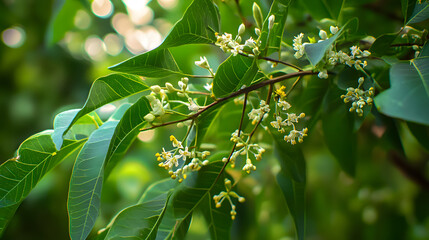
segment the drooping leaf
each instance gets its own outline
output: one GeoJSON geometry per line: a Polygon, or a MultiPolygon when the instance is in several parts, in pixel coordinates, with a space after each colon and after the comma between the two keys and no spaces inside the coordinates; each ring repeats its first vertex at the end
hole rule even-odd
{"type": "Polygon", "coordinates": [[[163,194],[158,200],[146,201],[122,210],[115,219],[105,239],[110,240],[127,238],[128,239],[155,239],[157,234],[158,228],[164,215],[170,196],[169,194],[163,194]]]}
{"type": "Polygon", "coordinates": [[[429,104],[429,57],[424,57],[411,60],[410,62],[400,62],[393,65],[390,70],[390,82],[391,88],[386,90],[375,97],[375,102],[378,110],[383,113],[389,116],[406,120],[422,124],[429,125],[429,111],[425,110],[429,104]]]}
{"type": "Polygon", "coordinates": [[[414,8],[413,12],[412,12],[410,17],[409,17],[407,22],[406,25],[414,23],[418,23],[423,21],[429,18],[429,4],[427,1],[423,1],[420,3],[416,2],[414,8]]]}
{"type": "Polygon", "coordinates": [[[351,176],[354,176],[356,163],[356,136],[354,132],[354,113],[350,113],[347,105],[342,100],[339,96],[345,93],[345,92],[340,91],[337,87],[333,86],[328,91],[323,102],[322,123],[322,127],[325,141],[330,151],[337,160],[344,171],[351,176]]]}
{"type": "Polygon", "coordinates": [[[305,239],[305,226],[306,212],[305,201],[306,203],[305,196],[305,183],[301,182],[297,182],[292,179],[284,173],[282,168],[282,170],[277,176],[277,181],[287,202],[288,208],[294,220],[297,234],[299,240],[305,239]]]}
{"type": "Polygon", "coordinates": [[[138,75],[146,77],[156,78],[160,78],[172,75],[184,75],[179,68],[174,58],[169,50],[159,47],[153,50],[131,58],[109,68],[109,69],[114,71],[138,75]]]}
{"type": "Polygon", "coordinates": [[[265,49],[267,46],[267,56],[274,52],[278,52],[280,58],[280,47],[282,39],[286,21],[288,13],[288,8],[291,1],[287,0],[274,0],[271,6],[270,12],[264,22],[263,27],[261,31],[261,49],[265,49]],[[275,15],[275,24],[271,30],[268,29],[269,18],[271,15],[275,15]]]}
{"type": "Polygon", "coordinates": [[[67,207],[68,206],[70,234],[72,240],[80,239],[85,240],[93,227],[99,212],[101,192],[103,182],[104,164],[109,145],[118,121],[108,121],[93,133],[83,147],[76,160],[71,177],[67,207]]]}
{"type": "Polygon", "coordinates": [[[220,65],[217,71],[213,81],[213,92],[217,98],[223,97],[237,90],[244,85],[249,86],[251,82],[257,73],[258,72],[258,68],[256,60],[243,56],[239,55],[235,56],[232,55],[220,65]]]}
{"type": "Polygon", "coordinates": [[[313,66],[317,65],[323,58],[324,57],[326,52],[332,45],[339,36],[348,28],[354,29],[357,28],[357,19],[355,18],[347,22],[336,34],[329,38],[323,41],[311,44],[308,44],[304,45],[305,52],[308,59],[313,66]]]}
{"type": "Polygon", "coordinates": [[[410,122],[407,122],[407,125],[410,131],[417,140],[423,147],[429,151],[429,127],[427,126],[422,125],[410,122]]]}
{"type": "Polygon", "coordinates": [[[407,23],[411,16],[411,14],[412,14],[416,4],[416,0],[401,0],[401,3],[402,13],[404,17],[404,23],[407,23]]]}
{"type": "Polygon", "coordinates": [[[105,171],[107,176],[117,163],[120,158],[124,155],[139,133],[139,131],[146,123],[144,118],[151,110],[150,105],[146,97],[142,97],[127,110],[124,114],[117,126],[111,141],[106,159],[106,166],[105,171]]]}
{"type": "Polygon", "coordinates": [[[140,78],[134,75],[126,74],[112,74],[107,76],[99,78],[94,82],[90,90],[90,92],[86,102],[83,108],[76,115],[73,120],[70,124],[65,132],[67,132],[78,119],[87,114],[104,105],[148,90],[149,88],[140,78]]]}

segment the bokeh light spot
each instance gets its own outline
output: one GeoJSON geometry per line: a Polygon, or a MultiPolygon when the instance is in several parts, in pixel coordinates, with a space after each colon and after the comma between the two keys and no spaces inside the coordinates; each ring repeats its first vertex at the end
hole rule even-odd
{"type": "Polygon", "coordinates": [[[113,12],[113,7],[114,9],[112,2],[109,0],[94,0],[91,5],[91,8],[94,14],[99,17],[104,18],[108,18],[113,12]]]}
{"type": "Polygon", "coordinates": [[[2,39],[3,43],[9,47],[13,48],[17,48],[22,46],[24,44],[26,36],[24,29],[23,29],[20,27],[13,27],[7,29],[2,32],[2,39]]]}

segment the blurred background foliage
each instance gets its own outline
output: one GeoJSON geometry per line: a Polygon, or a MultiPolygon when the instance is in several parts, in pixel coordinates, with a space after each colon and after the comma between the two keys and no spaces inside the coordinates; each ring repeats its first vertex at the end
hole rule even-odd
{"type": "MultiPolygon", "coordinates": [[[[44,129],[52,128],[53,116],[64,110],[83,106],[92,80],[109,73],[108,67],[135,55],[152,49],[159,45],[172,26],[180,18],[191,0],[47,0],[43,1],[27,0],[0,0],[0,73],[1,79],[0,102],[3,115],[1,119],[0,146],[0,163],[11,158],[21,142],[31,135],[44,129]]],[[[322,141],[320,126],[316,127],[304,144],[308,170],[307,205],[307,239],[429,239],[429,192],[422,189],[404,176],[389,160],[371,120],[361,127],[358,144],[358,161],[356,178],[352,178],[343,173],[322,141]]],[[[285,207],[285,202],[274,177],[280,169],[275,159],[267,157],[258,164],[259,171],[241,180],[237,191],[248,200],[237,207],[238,215],[233,227],[232,237],[236,239],[294,239],[293,221],[285,207]]],[[[120,209],[136,202],[149,184],[168,175],[157,166],[154,156],[175,128],[167,128],[143,133],[105,183],[102,198],[101,214],[94,229],[102,229],[120,209]]],[[[22,204],[2,238],[12,240],[31,239],[68,239],[66,201],[72,162],[64,162],[42,180],[22,204]]],[[[400,0],[356,1],[348,0],[341,9],[340,22],[345,22],[352,17],[358,17],[360,35],[377,37],[385,33],[397,32],[403,24],[400,0]]],[[[286,42],[291,43],[294,35],[300,33],[317,34],[320,27],[336,14],[316,5],[324,2],[335,4],[342,1],[307,0],[295,2],[290,9],[285,32],[286,42]]],[[[222,19],[222,31],[235,33],[242,20],[252,23],[252,0],[217,0],[222,19]]],[[[186,46],[173,49],[173,53],[182,70],[198,74],[200,70],[194,67],[194,61],[198,60],[200,55],[206,55],[214,69],[227,57],[216,48],[211,46],[186,46]]],[[[415,140],[404,123],[399,123],[401,138],[409,162],[429,177],[428,152],[415,140]]],[[[209,235],[204,219],[198,215],[193,218],[187,239],[206,239],[209,235]]],[[[232,110],[218,118],[217,123],[226,129],[235,130],[236,125],[227,119],[240,117],[240,109],[231,104],[223,106],[232,110]]],[[[229,136],[220,136],[215,133],[209,133],[208,144],[228,144],[229,136]]],[[[99,114],[105,117],[115,109],[116,105],[109,105],[98,110],[99,114]]],[[[269,0],[257,1],[266,15],[271,4],[269,0]]],[[[231,176],[239,178],[241,173],[230,171],[231,176]]],[[[259,138],[265,139],[261,131],[259,138]]]]}

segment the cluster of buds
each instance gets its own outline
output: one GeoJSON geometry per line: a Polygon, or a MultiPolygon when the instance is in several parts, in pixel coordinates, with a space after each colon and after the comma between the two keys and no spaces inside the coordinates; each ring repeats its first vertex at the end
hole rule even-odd
{"type": "Polygon", "coordinates": [[[174,149],[167,151],[163,148],[161,153],[156,153],[155,155],[160,163],[157,165],[165,169],[169,172],[171,179],[178,179],[179,183],[186,179],[188,173],[192,171],[200,171],[201,167],[206,165],[210,162],[205,158],[210,155],[210,151],[205,151],[201,152],[194,150],[190,152],[187,146],[183,146],[181,141],[179,141],[171,134],[170,140],[174,149]]]}
{"type": "Polygon", "coordinates": [[[149,122],[153,122],[154,121],[156,117],[160,117],[164,115],[165,113],[165,109],[169,108],[168,98],[164,89],[157,85],[153,85],[155,86],[151,86],[151,88],[152,92],[148,95],[146,97],[149,101],[152,108],[151,112],[144,116],[145,121],[149,122]],[[159,94],[160,98],[155,97],[159,94]]]}
{"type": "MultiPolygon", "coordinates": [[[[246,163],[243,167],[242,170],[250,174],[250,172],[256,170],[256,166],[252,162],[252,158],[258,161],[262,159],[262,155],[266,150],[258,145],[259,144],[250,143],[250,136],[240,131],[240,135],[237,129],[236,131],[232,133],[230,141],[236,143],[236,150],[232,154],[229,161],[233,169],[235,167],[236,159],[241,155],[245,155],[246,163]],[[247,137],[246,142],[242,137],[243,135],[247,137]]],[[[223,162],[227,162],[228,158],[224,157],[222,160],[223,162]]]]}
{"type": "Polygon", "coordinates": [[[408,43],[409,42],[413,43],[412,48],[415,52],[414,57],[416,58],[419,56],[420,52],[422,49],[423,48],[420,44],[424,43],[424,39],[425,39],[428,33],[426,29],[422,31],[419,30],[409,26],[405,26],[402,31],[403,33],[401,36],[401,38],[406,39],[408,43]]]}
{"type": "MultiPolygon", "coordinates": [[[[224,35],[218,35],[220,34],[216,33],[217,40],[215,43],[215,45],[219,46],[224,52],[231,53],[235,56],[239,54],[244,54],[244,53],[250,56],[252,56],[259,55],[260,51],[259,50],[260,43],[258,40],[254,40],[251,36],[250,38],[246,40],[244,44],[240,44],[242,40],[239,34],[233,40],[232,35],[233,34],[227,33],[222,34],[224,35]]],[[[244,29],[245,28],[244,24],[241,24],[239,28],[239,33],[241,32],[240,29],[244,29]]]]}
{"type": "Polygon", "coordinates": [[[269,123],[271,126],[276,129],[281,133],[286,133],[286,127],[293,127],[289,132],[289,134],[284,136],[284,140],[289,143],[293,145],[297,143],[297,141],[302,144],[304,136],[307,136],[308,130],[306,127],[301,130],[296,130],[295,124],[299,122],[299,120],[305,117],[305,113],[301,113],[298,115],[295,113],[283,113],[291,108],[291,104],[285,100],[286,96],[284,91],[285,87],[283,86],[275,91],[276,107],[276,120],[269,123]],[[281,115],[287,114],[285,120],[281,115]]]}
{"type": "MultiPolygon", "coordinates": [[[[345,64],[358,70],[363,70],[367,65],[367,61],[360,59],[364,58],[369,57],[371,53],[367,50],[361,50],[358,46],[354,46],[350,47],[350,55],[342,51],[335,51],[332,45],[328,50],[325,55],[324,61],[322,61],[318,64],[317,69],[319,69],[318,78],[328,78],[328,69],[332,68],[338,64],[345,64]]],[[[314,39],[310,39],[310,43],[303,43],[302,40],[305,34],[301,33],[294,37],[293,44],[293,50],[295,50],[294,56],[298,59],[304,56],[305,50],[305,44],[315,43],[317,41],[314,39]]],[[[319,35],[320,39],[319,42],[327,40],[331,36],[339,32],[339,28],[335,26],[330,26],[330,34],[323,30],[319,30],[319,35]]]]}
{"type": "Polygon", "coordinates": [[[268,115],[269,110],[270,112],[269,104],[268,106],[264,100],[262,100],[261,99],[259,108],[255,109],[252,109],[248,114],[249,119],[252,120],[252,124],[254,125],[260,121],[261,119],[264,120],[268,115]]]}
{"type": "Polygon", "coordinates": [[[243,203],[245,200],[245,198],[240,196],[235,192],[231,190],[232,188],[231,182],[228,178],[224,180],[225,184],[225,187],[226,191],[222,191],[217,195],[216,195],[212,198],[214,199],[216,208],[220,208],[223,201],[226,199],[228,200],[231,206],[231,210],[230,215],[231,213],[231,219],[234,220],[237,214],[236,210],[236,206],[233,203],[231,198],[237,198],[240,203],[243,203]]]}
{"type": "Polygon", "coordinates": [[[373,101],[374,92],[374,88],[372,87],[367,90],[363,90],[362,87],[365,78],[361,77],[358,80],[359,86],[356,88],[351,87],[347,88],[347,93],[346,95],[342,95],[341,97],[344,101],[344,103],[352,102],[352,106],[349,109],[350,112],[357,111],[355,112],[359,115],[357,116],[363,116],[363,110],[362,110],[365,105],[372,105],[373,101]]]}
{"type": "Polygon", "coordinates": [[[195,61],[195,65],[197,65],[197,66],[202,68],[208,70],[211,76],[214,77],[215,75],[215,74],[210,66],[208,61],[206,57],[204,56],[200,56],[200,60],[199,61],[195,61]]]}

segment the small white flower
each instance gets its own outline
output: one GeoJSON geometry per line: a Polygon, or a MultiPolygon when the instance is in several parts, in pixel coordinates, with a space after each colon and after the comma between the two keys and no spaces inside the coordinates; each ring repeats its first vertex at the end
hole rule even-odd
{"type": "Polygon", "coordinates": [[[193,112],[197,112],[199,110],[199,106],[190,98],[188,100],[190,104],[189,103],[188,109],[193,112]]]}
{"type": "Polygon", "coordinates": [[[211,92],[212,88],[213,85],[208,83],[207,82],[204,86],[204,87],[207,91],[211,92]]]}
{"type": "Polygon", "coordinates": [[[204,55],[203,57],[200,57],[200,61],[195,61],[195,65],[196,65],[202,68],[206,69],[210,69],[210,67],[207,59],[204,55]]]}
{"type": "Polygon", "coordinates": [[[322,79],[327,79],[328,77],[328,75],[327,70],[323,70],[318,73],[318,77],[322,79]]]}

